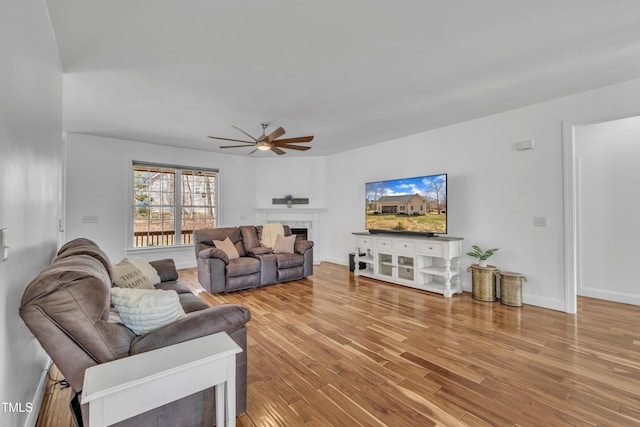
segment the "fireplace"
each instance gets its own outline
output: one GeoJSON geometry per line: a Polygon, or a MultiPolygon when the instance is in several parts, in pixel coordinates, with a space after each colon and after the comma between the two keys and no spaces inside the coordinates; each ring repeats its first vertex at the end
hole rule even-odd
{"type": "Polygon", "coordinates": [[[270,223],[280,223],[284,225],[288,225],[293,234],[297,235],[297,240],[304,239],[309,240],[314,242],[314,250],[316,254],[314,257],[314,264],[319,264],[322,244],[319,231],[321,216],[327,209],[321,208],[273,208],[260,208],[256,209],[256,223],[259,225],[270,223]]]}
{"type": "Polygon", "coordinates": [[[290,229],[293,235],[296,235],[296,240],[308,240],[308,232],[307,228],[296,228],[290,227],[290,229]]]}

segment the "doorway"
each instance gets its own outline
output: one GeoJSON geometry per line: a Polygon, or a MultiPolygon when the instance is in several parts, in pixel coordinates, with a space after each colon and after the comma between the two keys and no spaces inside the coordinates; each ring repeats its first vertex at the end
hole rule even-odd
{"type": "Polygon", "coordinates": [[[567,312],[576,313],[576,295],[640,305],[639,279],[635,270],[634,243],[640,241],[640,222],[637,217],[640,210],[640,192],[637,187],[640,182],[640,115],[621,119],[565,125],[565,192],[566,242],[565,246],[567,290],[566,294],[567,312]]]}

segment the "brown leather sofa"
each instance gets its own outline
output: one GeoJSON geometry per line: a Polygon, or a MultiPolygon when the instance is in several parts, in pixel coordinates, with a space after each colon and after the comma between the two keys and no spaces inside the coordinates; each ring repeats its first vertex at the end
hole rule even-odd
{"type": "MultiPolygon", "coordinates": [[[[88,425],[88,405],[79,405],[78,396],[82,389],[85,369],[92,366],[223,331],[227,333],[244,351],[236,355],[236,389],[237,415],[246,412],[247,350],[246,324],[251,318],[249,310],[243,306],[229,304],[211,307],[194,295],[185,284],[180,282],[172,259],[151,262],[162,280],[157,289],[174,289],[187,316],[139,337],[123,324],[109,322],[111,278],[112,271],[109,259],[95,243],[87,239],[76,239],[64,245],[60,250],[56,259],[37,276],[25,289],[19,312],[21,317],[64,376],[75,393],[71,405],[77,425],[88,425]]],[[[215,394],[211,388],[123,421],[117,426],[211,426],[215,424],[215,394]]]]}
{"type": "MultiPolygon", "coordinates": [[[[251,288],[294,280],[298,280],[313,274],[313,242],[306,240],[296,240],[293,253],[274,253],[271,249],[261,246],[262,226],[241,226],[194,230],[194,245],[197,262],[199,283],[210,293],[221,293],[251,288]],[[224,240],[228,237],[232,241],[240,257],[230,260],[226,253],[214,245],[213,240],[224,240]]],[[[284,236],[292,235],[290,228],[284,225],[284,236]]]]}

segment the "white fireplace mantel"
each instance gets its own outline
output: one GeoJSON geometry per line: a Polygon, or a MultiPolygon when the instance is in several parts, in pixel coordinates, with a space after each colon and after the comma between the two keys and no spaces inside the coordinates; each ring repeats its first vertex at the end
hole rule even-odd
{"type": "Polygon", "coordinates": [[[324,208],[305,208],[294,206],[290,208],[256,208],[256,224],[261,225],[269,223],[281,223],[293,228],[307,228],[308,239],[314,242],[314,263],[319,263],[319,258],[321,244],[319,231],[321,216],[327,210],[324,208]]]}

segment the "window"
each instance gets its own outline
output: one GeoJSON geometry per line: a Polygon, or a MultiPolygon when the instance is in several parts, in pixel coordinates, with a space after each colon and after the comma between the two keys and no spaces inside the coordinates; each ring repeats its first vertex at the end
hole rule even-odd
{"type": "Polygon", "coordinates": [[[218,171],[214,169],[199,169],[133,162],[133,223],[131,240],[133,247],[162,247],[192,244],[192,234],[194,229],[205,228],[215,228],[217,224],[217,193],[218,171]]]}

